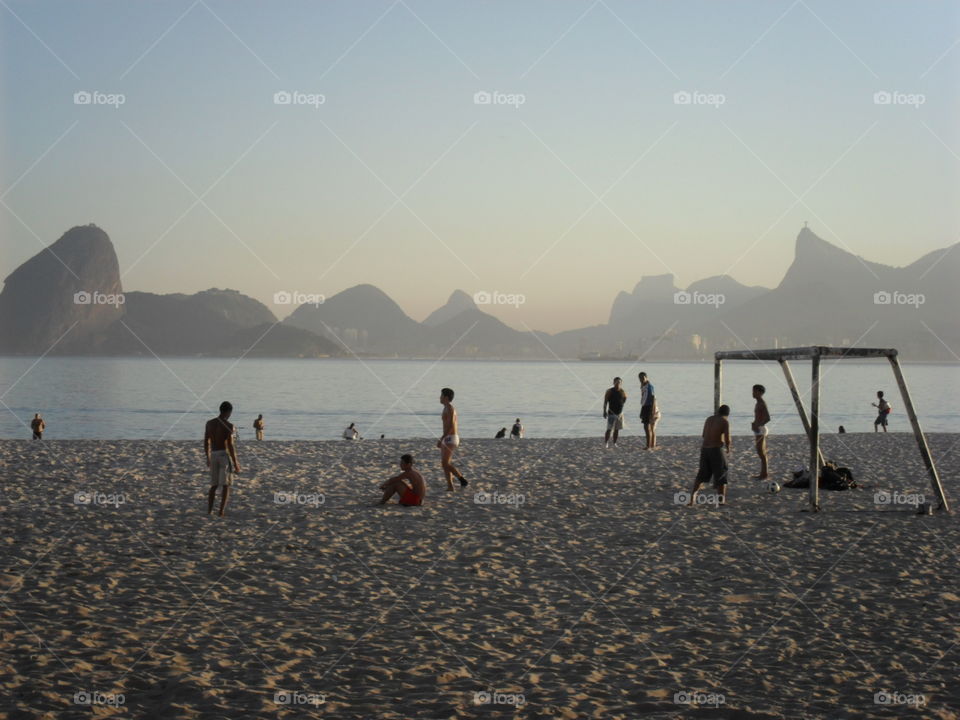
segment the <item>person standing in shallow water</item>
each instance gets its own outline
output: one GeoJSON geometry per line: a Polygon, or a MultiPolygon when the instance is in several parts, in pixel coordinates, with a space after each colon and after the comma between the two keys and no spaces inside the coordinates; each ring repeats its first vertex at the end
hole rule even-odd
{"type": "Polygon", "coordinates": [[[444,408],[442,412],[443,435],[437,443],[441,453],[441,463],[449,491],[454,491],[453,478],[457,477],[461,486],[466,487],[468,482],[456,466],[452,465],[452,457],[455,450],[459,447],[460,439],[458,432],[458,416],[452,402],[455,392],[449,388],[442,388],[440,397],[440,401],[444,408]]]}
{"type": "Polygon", "coordinates": [[[38,440],[42,440],[42,435],[46,427],[45,421],[41,417],[40,413],[36,413],[31,422],[32,439],[38,440]]]}
{"type": "Polygon", "coordinates": [[[242,470],[237,457],[234,441],[235,427],[229,420],[233,408],[231,402],[223,401],[219,408],[219,416],[206,422],[204,437],[204,449],[207,465],[210,471],[211,483],[208,495],[208,515],[212,513],[217,490],[221,488],[221,500],[219,508],[219,516],[223,517],[234,475],[242,470]]]}
{"type": "Polygon", "coordinates": [[[256,439],[261,442],[264,438],[264,433],[265,423],[263,419],[263,415],[259,414],[253,425],[256,433],[256,439]]]}

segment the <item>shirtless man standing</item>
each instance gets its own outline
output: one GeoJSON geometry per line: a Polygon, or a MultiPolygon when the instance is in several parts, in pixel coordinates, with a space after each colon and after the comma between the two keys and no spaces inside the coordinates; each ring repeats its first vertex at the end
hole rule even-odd
{"type": "Polygon", "coordinates": [[[704,424],[702,435],[703,439],[700,457],[698,474],[692,488],[688,505],[694,505],[697,493],[701,485],[712,478],[716,487],[720,489],[720,498],[721,504],[726,504],[727,477],[727,462],[721,447],[726,446],[726,455],[729,456],[731,449],[730,429],[728,419],[730,408],[726,405],[721,405],[715,414],[707,418],[704,424]]]}
{"type": "Polygon", "coordinates": [[[420,506],[426,493],[425,482],[421,474],[413,468],[414,460],[411,454],[403,454],[400,460],[401,473],[391,478],[381,485],[380,489],[384,491],[380,504],[386,504],[395,493],[399,496],[398,504],[408,506],[420,506]]]}
{"type": "Polygon", "coordinates": [[[763,385],[757,384],[752,387],[752,396],[756,400],[755,409],[755,416],[751,428],[754,434],[756,450],[761,462],[760,473],[753,479],[762,480],[768,479],[767,439],[768,430],[767,425],[771,419],[764,397],[765,389],[763,385]]]}
{"type": "Polygon", "coordinates": [[[261,442],[264,438],[265,421],[262,414],[259,414],[257,418],[254,422],[253,427],[256,433],[256,439],[261,442]]]}
{"type": "Polygon", "coordinates": [[[441,453],[441,461],[449,491],[453,491],[453,476],[458,477],[461,487],[466,487],[468,482],[456,467],[451,463],[453,453],[460,444],[457,413],[452,403],[454,392],[451,388],[443,388],[441,392],[440,401],[444,408],[442,412],[443,435],[438,441],[437,446],[441,453]]]}
{"type": "Polygon", "coordinates": [[[241,469],[236,453],[234,441],[234,425],[228,421],[233,410],[231,402],[225,401],[219,407],[219,416],[208,421],[205,426],[204,443],[204,450],[208,467],[211,475],[211,484],[208,497],[208,515],[212,513],[217,487],[222,488],[219,516],[223,517],[234,473],[239,473],[241,469]]]}

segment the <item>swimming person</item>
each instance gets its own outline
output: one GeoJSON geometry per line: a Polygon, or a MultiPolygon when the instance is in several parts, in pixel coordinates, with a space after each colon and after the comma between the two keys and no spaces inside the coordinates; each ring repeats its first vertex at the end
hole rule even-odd
{"type": "Polygon", "coordinates": [[[703,441],[700,453],[699,468],[687,505],[694,505],[697,492],[702,484],[712,478],[715,487],[720,489],[720,504],[726,504],[726,495],[728,476],[727,460],[722,449],[726,446],[726,457],[732,451],[728,417],[731,409],[726,405],[721,405],[715,414],[707,418],[704,424],[702,434],[703,441]]]}
{"type": "Polygon", "coordinates": [[[386,504],[394,494],[398,495],[398,504],[408,506],[420,506],[426,493],[426,485],[421,474],[413,468],[414,460],[411,454],[403,454],[400,460],[401,473],[384,482],[379,488],[385,492],[379,504],[386,504]]]}
{"type": "Polygon", "coordinates": [[[768,479],[767,438],[768,431],[767,424],[770,420],[770,415],[764,398],[765,388],[762,384],[755,384],[752,389],[752,397],[756,400],[755,407],[755,415],[751,427],[754,434],[756,450],[761,462],[760,473],[753,478],[760,480],[768,479]]]}
{"type": "Polygon", "coordinates": [[[440,401],[444,408],[442,412],[443,435],[437,443],[441,453],[441,462],[448,487],[448,491],[453,491],[453,477],[457,477],[462,487],[466,487],[469,483],[460,472],[452,463],[452,457],[455,450],[459,447],[460,439],[458,432],[458,417],[452,402],[455,392],[449,388],[442,388],[440,397],[440,401]]]}
{"type": "Polygon", "coordinates": [[[211,485],[208,496],[208,515],[212,513],[217,487],[222,488],[219,516],[223,516],[234,474],[240,472],[241,468],[237,456],[234,442],[235,428],[229,420],[233,408],[231,402],[225,401],[220,404],[218,416],[206,422],[204,437],[204,449],[208,468],[210,469],[211,485]]]}
{"type": "Polygon", "coordinates": [[[621,388],[622,381],[620,377],[615,377],[613,381],[613,387],[606,390],[603,403],[603,416],[607,421],[607,427],[605,435],[605,447],[609,448],[612,432],[612,443],[615,448],[619,434],[623,426],[623,408],[627,398],[627,393],[621,388]]]}

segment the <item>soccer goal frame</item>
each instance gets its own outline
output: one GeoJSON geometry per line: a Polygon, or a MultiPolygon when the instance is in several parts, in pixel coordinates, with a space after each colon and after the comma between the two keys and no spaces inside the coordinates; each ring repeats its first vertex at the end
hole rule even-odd
{"type": "Polygon", "coordinates": [[[887,359],[891,366],[922,457],[928,472],[932,489],[939,502],[938,509],[949,513],[949,507],[940,478],[921,427],[899,362],[897,349],[888,348],[841,348],[825,346],[751,350],[719,351],[714,353],[714,412],[718,410],[722,402],[722,363],[726,360],[776,361],[781,366],[810,445],[810,468],[809,501],[811,510],[819,512],[819,474],[824,462],[819,440],[820,392],[820,368],[822,359],[887,359]],[[809,418],[789,364],[790,360],[811,360],[812,378],[809,418]]]}

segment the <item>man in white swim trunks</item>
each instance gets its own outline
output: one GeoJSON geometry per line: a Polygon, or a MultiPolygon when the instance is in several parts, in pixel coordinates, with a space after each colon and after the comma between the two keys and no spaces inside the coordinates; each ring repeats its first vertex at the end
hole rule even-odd
{"type": "Polygon", "coordinates": [[[763,385],[757,384],[752,387],[752,396],[756,400],[754,421],[751,426],[755,439],[755,445],[761,464],[760,473],[753,479],[764,480],[768,478],[767,439],[768,430],[766,425],[770,420],[769,412],[764,398],[765,389],[763,385]]]}
{"type": "Polygon", "coordinates": [[[443,435],[438,441],[437,445],[441,453],[441,462],[448,487],[448,491],[454,491],[453,477],[457,477],[462,487],[466,487],[468,482],[456,467],[451,463],[453,453],[460,444],[460,439],[458,433],[458,419],[456,411],[452,403],[454,392],[451,388],[443,388],[441,392],[440,401],[444,408],[442,412],[443,435]]]}
{"type": "Polygon", "coordinates": [[[229,420],[233,409],[231,402],[223,401],[219,408],[219,416],[206,422],[204,437],[204,449],[208,468],[210,469],[211,483],[208,496],[208,515],[212,514],[217,489],[222,488],[219,516],[223,516],[234,474],[241,470],[237,457],[234,441],[234,426],[229,420]]]}

